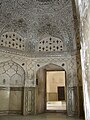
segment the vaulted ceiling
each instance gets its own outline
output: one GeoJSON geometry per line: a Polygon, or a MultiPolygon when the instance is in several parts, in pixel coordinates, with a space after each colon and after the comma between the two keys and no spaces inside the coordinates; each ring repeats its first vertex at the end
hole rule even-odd
{"type": "MultiPolygon", "coordinates": [[[[38,51],[37,46],[37,44],[38,42],[46,37],[54,37],[62,40],[63,43],[65,47],[65,50],[63,51],[74,51],[72,50],[76,49],[76,42],[75,35],[74,22],[73,13],[72,4],[71,0],[0,0],[0,36],[1,36],[6,33],[14,32],[22,37],[25,42],[25,50],[28,51],[38,51]]],[[[4,45],[0,45],[5,47],[7,47],[4,45]]]]}

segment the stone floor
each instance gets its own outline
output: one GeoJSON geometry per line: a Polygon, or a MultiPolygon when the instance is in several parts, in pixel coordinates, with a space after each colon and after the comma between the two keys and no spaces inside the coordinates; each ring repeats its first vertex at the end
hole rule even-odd
{"type": "Polygon", "coordinates": [[[66,102],[64,101],[48,101],[47,104],[47,110],[66,110],[66,102]]]}
{"type": "Polygon", "coordinates": [[[0,120],[83,120],[85,119],[81,119],[73,117],[69,117],[64,114],[58,113],[43,113],[45,114],[34,115],[26,116],[14,115],[4,116],[0,116],[0,120]]]}

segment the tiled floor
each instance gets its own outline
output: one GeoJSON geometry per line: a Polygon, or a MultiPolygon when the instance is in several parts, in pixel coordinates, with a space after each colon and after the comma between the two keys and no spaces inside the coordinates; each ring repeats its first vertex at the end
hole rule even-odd
{"type": "Polygon", "coordinates": [[[0,116],[0,120],[83,120],[85,119],[81,119],[73,117],[69,117],[64,114],[58,113],[46,113],[37,115],[23,116],[18,115],[6,116],[0,116]]]}

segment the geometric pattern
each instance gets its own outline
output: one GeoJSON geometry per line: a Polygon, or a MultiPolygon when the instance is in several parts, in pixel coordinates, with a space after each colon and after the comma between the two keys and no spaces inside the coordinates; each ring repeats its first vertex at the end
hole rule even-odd
{"type": "Polygon", "coordinates": [[[16,49],[21,50],[25,50],[25,46],[23,38],[21,36],[14,32],[7,32],[1,35],[0,46],[2,46],[16,49]]]}
{"type": "Polygon", "coordinates": [[[60,39],[53,37],[49,37],[45,38],[39,41],[38,46],[38,51],[62,51],[63,49],[63,43],[60,39]]]}
{"type": "Polygon", "coordinates": [[[4,62],[0,64],[0,86],[5,86],[16,87],[20,86],[18,87],[23,87],[24,85],[24,71],[22,67],[16,63],[12,61],[6,61],[8,62],[4,62]]]}

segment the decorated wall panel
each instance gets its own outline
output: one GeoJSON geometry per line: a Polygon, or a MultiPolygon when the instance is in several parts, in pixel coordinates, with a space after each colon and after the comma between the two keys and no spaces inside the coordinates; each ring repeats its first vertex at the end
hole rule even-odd
{"type": "Polygon", "coordinates": [[[26,87],[24,90],[24,97],[25,95],[24,100],[24,105],[23,114],[25,115],[34,114],[35,112],[35,88],[31,87],[31,88],[26,87]]]}
{"type": "Polygon", "coordinates": [[[10,89],[9,88],[5,88],[1,89],[0,87],[0,97],[1,95],[0,100],[0,105],[1,103],[0,108],[0,114],[4,114],[2,113],[7,114],[8,113],[9,107],[9,95],[10,91],[9,93],[10,89]]]}
{"type": "Polygon", "coordinates": [[[1,35],[0,43],[0,47],[1,46],[7,47],[20,50],[25,50],[25,45],[24,41],[22,37],[19,36],[21,35],[19,35],[14,32],[7,32],[1,35]]]}
{"type": "Polygon", "coordinates": [[[46,51],[44,52],[48,51],[46,52],[51,51],[63,51],[64,50],[63,45],[63,44],[62,40],[54,38],[55,37],[50,37],[43,39],[38,42],[38,51],[46,51]]]}
{"type": "Polygon", "coordinates": [[[18,86],[24,86],[24,80],[25,78],[24,77],[25,73],[24,75],[24,70],[21,68],[23,67],[21,67],[16,63],[12,61],[6,61],[8,62],[4,62],[0,64],[0,86],[4,86],[2,87],[7,86],[13,86],[11,87],[16,86],[20,85],[18,86]]]}
{"type": "Polygon", "coordinates": [[[0,108],[0,114],[6,115],[11,114],[22,114],[23,112],[23,88],[17,87],[0,87],[0,97],[1,95],[0,100],[0,105],[1,103],[0,108]]]}

